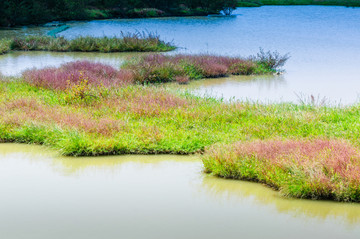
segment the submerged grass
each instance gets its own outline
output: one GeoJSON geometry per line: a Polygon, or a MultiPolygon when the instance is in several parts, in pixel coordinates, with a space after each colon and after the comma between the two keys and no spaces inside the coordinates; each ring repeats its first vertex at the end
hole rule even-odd
{"type": "Polygon", "coordinates": [[[229,145],[214,146],[207,150],[203,160],[206,171],[215,175],[228,178],[256,181],[266,184],[280,191],[285,196],[300,198],[323,199],[329,199],[339,201],[347,201],[360,202],[360,154],[358,150],[350,144],[342,140],[329,140],[325,139],[301,140],[272,140],[248,142],[239,142],[229,145]]]}
{"type": "Polygon", "coordinates": [[[171,43],[162,41],[158,35],[151,33],[127,33],[129,34],[122,33],[121,37],[101,37],[101,38],[86,36],[88,37],[80,37],[69,40],[62,37],[55,38],[46,36],[27,36],[22,38],[4,39],[0,39],[0,54],[6,53],[12,50],[19,51],[47,51],[68,52],[72,51],[89,52],[161,52],[174,50],[176,47],[171,43]]]}

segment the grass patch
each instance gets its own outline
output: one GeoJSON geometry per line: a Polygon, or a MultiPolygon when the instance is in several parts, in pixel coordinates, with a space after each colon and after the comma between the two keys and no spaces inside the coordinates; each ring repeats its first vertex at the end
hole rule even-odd
{"type": "MultiPolygon", "coordinates": [[[[21,78],[13,79],[0,78],[0,142],[14,142],[44,144],[54,148],[65,155],[79,156],[86,155],[133,154],[188,154],[206,151],[203,161],[207,171],[222,177],[259,181],[280,190],[286,196],[317,199],[331,199],[341,201],[360,201],[359,174],[360,157],[358,153],[360,132],[359,124],[360,106],[335,107],[319,106],[310,103],[298,105],[289,103],[265,105],[245,102],[235,102],[225,103],[218,99],[197,97],[187,93],[171,90],[160,85],[136,84],[136,72],[129,69],[117,69],[98,63],[82,62],[66,63],[62,67],[26,71],[21,78]]],[[[186,60],[193,63],[198,61],[206,66],[209,61],[214,64],[213,60],[233,61],[220,57],[210,58],[202,56],[189,57],[181,55],[159,59],[169,64],[175,59],[186,60]]],[[[189,72],[200,69],[195,66],[179,69],[189,72]]],[[[177,76],[179,81],[188,80],[191,74],[177,76]]],[[[223,68],[219,66],[211,69],[224,73],[223,68]]],[[[264,65],[259,56],[257,63],[264,65]]],[[[268,66],[275,62],[268,60],[268,66]]]]}
{"type": "Polygon", "coordinates": [[[11,45],[12,41],[8,39],[0,39],[0,55],[2,54],[9,53],[7,52],[11,51],[11,45]]]}
{"type": "Polygon", "coordinates": [[[37,74],[31,71],[24,74],[24,78],[0,81],[0,140],[4,142],[21,142],[45,144],[54,147],[66,155],[95,155],[137,153],[143,154],[156,153],[188,154],[202,151],[208,146],[218,143],[230,143],[238,141],[261,140],[276,138],[284,139],[291,138],[309,138],[318,137],[346,139],[354,145],[359,146],[360,131],[358,125],[360,114],[359,106],[344,107],[346,108],[319,107],[312,105],[277,104],[265,105],[241,102],[224,103],[220,100],[196,97],[186,93],[174,92],[158,86],[132,84],[128,79],[111,68],[98,72],[99,65],[77,62],[65,65],[52,71],[37,74]],[[79,70],[78,76],[67,80],[67,73],[62,72],[63,68],[72,73],[74,68],[79,70]],[[27,74],[35,74],[34,78],[28,78],[27,74]],[[54,75],[59,78],[53,80],[54,75]],[[61,81],[64,86],[59,86],[61,81]]]}
{"type": "Polygon", "coordinates": [[[190,80],[194,80],[204,78],[210,78],[223,77],[229,75],[248,75],[273,73],[283,66],[289,57],[288,55],[281,55],[277,52],[264,52],[261,48],[259,53],[255,56],[247,58],[217,56],[209,55],[176,55],[172,56],[156,55],[147,55],[133,61],[125,64],[124,69],[131,70],[134,74],[134,81],[140,83],[158,83],[176,81],[180,83],[186,83],[190,80]]]}
{"type": "Polygon", "coordinates": [[[266,184],[278,190],[284,195],[289,197],[319,199],[329,199],[339,201],[343,201],[360,202],[360,156],[359,151],[350,144],[342,140],[329,140],[323,139],[301,140],[296,139],[283,141],[279,140],[272,140],[248,142],[239,142],[228,145],[215,146],[208,149],[203,158],[203,161],[206,171],[213,174],[221,177],[255,181],[266,184]]]}
{"type": "Polygon", "coordinates": [[[46,36],[27,36],[22,38],[4,39],[0,39],[0,54],[6,53],[12,50],[19,51],[46,51],[69,52],[162,52],[174,50],[176,47],[171,43],[162,41],[159,36],[151,33],[148,34],[144,33],[125,34],[124,32],[120,38],[114,37],[103,37],[99,38],[93,37],[80,37],[70,40],[68,40],[62,37],[55,38],[46,36]]]}

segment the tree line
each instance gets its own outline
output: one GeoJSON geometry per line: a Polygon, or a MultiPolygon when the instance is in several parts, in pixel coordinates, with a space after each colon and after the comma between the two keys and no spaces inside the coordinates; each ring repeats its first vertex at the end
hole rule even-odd
{"type": "Polygon", "coordinates": [[[143,17],[179,15],[178,16],[215,14],[224,11],[227,15],[237,6],[237,0],[145,0],[1,0],[0,7],[0,26],[10,26],[19,25],[38,24],[50,21],[63,20],[79,20],[116,17],[143,17]]]}

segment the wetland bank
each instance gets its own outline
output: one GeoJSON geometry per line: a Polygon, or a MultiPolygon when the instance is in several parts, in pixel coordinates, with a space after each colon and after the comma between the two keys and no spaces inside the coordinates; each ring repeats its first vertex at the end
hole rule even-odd
{"type": "MultiPolygon", "coordinates": [[[[235,153],[238,147],[255,152],[249,158],[267,155],[280,169],[267,164],[265,169],[282,170],[305,184],[294,184],[302,193],[310,190],[311,194],[297,194],[303,198],[326,198],[348,201],[358,201],[357,174],[350,173],[357,170],[358,129],[359,107],[348,99],[348,105],[318,105],[314,99],[302,104],[287,102],[239,102],[201,96],[178,90],[179,86],[171,84],[152,86],[126,83],[113,92],[101,86],[87,87],[94,79],[84,71],[82,80],[58,90],[34,84],[30,77],[60,73],[62,67],[71,68],[73,63],[60,67],[66,55],[76,60],[85,55],[70,53],[23,53],[15,52],[1,57],[16,66],[16,60],[24,56],[35,60],[45,56],[56,61],[52,69],[30,70],[22,76],[17,71],[18,80],[1,83],[2,95],[2,137],[4,141],[40,143],[51,146],[60,153],[84,155],[114,153],[166,153],[189,154],[205,151],[205,157],[217,157],[217,149],[226,149],[215,167],[206,168],[219,176],[237,178],[237,173],[256,173],[261,176],[262,171],[234,171],[242,168],[235,153]],[[334,164],[317,164],[312,161],[301,161],[294,167],[287,165],[299,156],[320,157],[325,160],[339,149],[350,157],[348,162],[329,157],[334,164]],[[327,190],[338,189],[336,185],[327,182],[340,182],[356,190],[344,197],[322,197],[327,190]],[[271,153],[289,144],[295,146],[295,151],[281,153],[281,160],[271,153]],[[268,144],[267,151],[257,150],[259,145],[242,145],[243,141],[268,144]],[[79,95],[85,89],[86,94],[78,101],[66,97],[79,95]],[[319,182],[314,180],[319,173],[325,173],[319,182]],[[324,147],[312,147],[313,143],[324,147]],[[344,163],[350,165],[347,172],[344,163]]],[[[258,184],[220,179],[202,173],[204,169],[199,156],[114,156],[95,158],[62,158],[56,153],[42,154],[33,146],[25,146],[29,152],[24,152],[16,145],[3,144],[5,153],[1,155],[5,178],[17,183],[12,187],[3,187],[9,196],[2,199],[5,205],[2,209],[11,220],[6,221],[2,230],[10,238],[22,238],[28,231],[39,238],[50,236],[35,225],[44,224],[47,229],[64,236],[64,230],[54,227],[58,221],[71,234],[79,238],[91,235],[96,239],[102,232],[93,223],[100,225],[110,234],[143,238],[142,234],[134,230],[139,221],[147,234],[156,238],[196,238],[200,237],[217,238],[226,234],[230,239],[240,232],[250,238],[261,238],[265,235],[276,238],[294,237],[294,231],[300,231],[298,236],[337,238],[344,235],[348,238],[357,238],[359,234],[358,204],[288,199],[280,194],[291,196],[282,189],[281,194],[258,184]],[[42,213],[30,228],[25,226],[26,218],[35,217],[26,204],[13,199],[23,197],[28,190],[21,185],[24,178],[33,179],[34,196],[30,203],[42,213]],[[20,203],[25,212],[21,230],[16,233],[5,228],[14,228],[17,220],[11,215],[22,215],[12,202],[20,203]],[[43,193],[46,189],[62,199],[60,204],[65,214],[57,213],[50,194],[43,193]],[[73,221],[65,223],[66,214],[83,221],[82,225],[73,221]],[[64,199],[66,189],[71,191],[78,200],[64,199]],[[179,232],[179,224],[187,228],[192,235],[179,232]],[[90,221],[84,219],[81,215],[92,215],[98,219],[90,221]],[[61,186],[51,189],[47,182],[56,182],[61,186]],[[100,212],[96,203],[110,205],[100,212]],[[264,226],[264,230],[248,230],[260,224],[264,226]],[[36,202],[40,195],[47,203],[36,202]],[[285,222],[289,231],[281,229],[285,222]],[[21,172],[18,181],[14,172],[21,172]],[[24,166],[23,172],[15,169],[24,166]],[[74,201],[88,202],[82,205],[74,201]],[[51,217],[45,211],[54,212],[51,217]],[[103,194],[94,194],[99,189],[103,194]],[[45,224],[45,218],[52,218],[45,224]],[[45,178],[51,179],[40,183],[45,178]]],[[[319,23],[328,18],[327,11],[337,12],[338,21],[324,38],[320,38],[330,51],[321,57],[292,49],[290,39],[282,41],[277,49],[283,53],[290,52],[292,57],[284,68],[288,71],[282,76],[263,75],[197,80],[180,87],[187,89],[209,85],[221,92],[222,87],[237,81],[255,92],[259,82],[288,81],[298,80],[298,84],[308,82],[307,76],[316,73],[310,88],[316,92],[326,89],[330,92],[356,83],[357,71],[352,63],[343,58],[341,65],[335,53],[352,55],[359,45],[349,37],[331,38],[331,31],[348,31],[341,26],[345,19],[341,18],[342,8],[317,8],[308,7],[289,10],[297,13],[291,21],[303,20],[302,8],[320,14],[319,23]],[[338,86],[328,73],[341,72],[345,80],[338,86]],[[304,67],[305,73],[299,76],[298,66],[304,67]],[[327,87],[316,85],[327,80],[327,87]],[[316,70],[309,66],[317,62],[316,70]],[[340,40],[350,44],[344,47],[340,40]]],[[[190,47],[149,59],[162,63],[157,70],[161,69],[180,54],[202,53],[212,46],[215,52],[225,49],[215,41],[202,42],[194,41],[195,37],[191,39],[195,47],[188,46],[185,38],[174,39],[175,44],[190,47]]],[[[72,28],[62,33],[71,35],[81,29],[92,32],[101,26],[113,29],[129,27],[142,21],[99,21],[81,23],[82,27],[72,28]]],[[[169,21],[180,25],[205,21],[213,28],[228,21],[223,19],[216,20],[189,18],[169,21]]],[[[248,42],[236,49],[254,54],[260,45],[266,49],[275,49],[264,41],[248,42]]],[[[312,44],[319,36],[310,35],[300,42],[306,49],[324,53],[322,48],[312,44]]],[[[107,59],[97,60],[117,67],[130,60],[114,54],[107,59]]],[[[147,27],[164,24],[165,20],[152,19],[142,22],[147,27]]],[[[185,72],[195,79],[197,71],[187,65],[185,72]]],[[[285,31],[285,35],[277,37],[268,32],[278,44],[281,37],[297,34],[285,31]]],[[[178,73],[179,68],[172,68],[163,75],[178,73]]],[[[248,37],[258,35],[260,30],[255,28],[248,37]]],[[[128,64],[123,64],[122,69],[136,70],[128,64]]],[[[225,71],[216,61],[217,73],[225,71]]],[[[264,11],[260,10],[244,10],[249,18],[251,11],[264,11]]],[[[355,17],[355,10],[349,9],[348,14],[355,17]]],[[[298,24],[300,31],[307,23],[298,24]]],[[[163,34],[166,41],[172,35],[163,34]]],[[[120,76],[116,73],[113,80],[127,75],[120,76]]],[[[284,8],[271,8],[281,12],[284,8]]],[[[148,64],[145,60],[139,69],[148,64]]],[[[136,57],[148,59],[149,55],[136,57]]],[[[342,99],[341,92],[334,92],[342,99]]],[[[197,24],[198,31],[204,28],[197,24]]],[[[244,20],[238,16],[232,19],[244,20]]],[[[272,88],[265,95],[271,95],[272,88]]],[[[314,28],[320,27],[315,21],[314,28]]]]}

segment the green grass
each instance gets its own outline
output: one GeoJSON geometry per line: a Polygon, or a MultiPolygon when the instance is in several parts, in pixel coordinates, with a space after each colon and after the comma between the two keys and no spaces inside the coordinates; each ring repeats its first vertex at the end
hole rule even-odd
{"type": "Polygon", "coordinates": [[[360,1],[356,0],[240,0],[238,6],[241,7],[253,7],[265,5],[318,5],[337,6],[358,7],[360,7],[360,1]]]}
{"type": "Polygon", "coordinates": [[[237,141],[260,140],[275,138],[285,139],[322,137],[347,139],[355,145],[359,146],[360,129],[359,125],[360,107],[356,106],[342,108],[324,107],[318,107],[307,105],[281,104],[265,105],[235,102],[228,104],[215,99],[208,98],[204,99],[187,94],[170,92],[160,87],[132,85],[108,90],[106,94],[99,94],[90,101],[68,101],[66,91],[59,91],[34,87],[19,80],[8,82],[0,82],[0,139],[4,142],[17,142],[45,144],[54,147],[66,155],[93,155],[138,153],[142,154],[155,153],[187,154],[203,151],[206,147],[216,143],[229,143],[237,141]]]}
{"type": "Polygon", "coordinates": [[[230,178],[260,182],[280,191],[284,195],[289,197],[319,199],[327,199],[339,201],[345,201],[360,202],[360,155],[359,150],[347,142],[342,140],[314,139],[295,139],[290,140],[267,140],[248,142],[239,142],[228,145],[219,145],[209,148],[203,158],[204,165],[207,172],[221,177],[230,178]]]}
{"type": "Polygon", "coordinates": [[[2,54],[9,53],[7,52],[11,51],[11,40],[7,39],[0,39],[0,55],[2,54]]]}
{"type": "Polygon", "coordinates": [[[0,54],[4,54],[11,51],[42,51],[75,52],[77,51],[82,52],[162,52],[174,50],[176,47],[171,43],[160,40],[159,36],[154,34],[136,33],[134,34],[122,34],[121,38],[113,37],[103,37],[99,38],[93,37],[80,37],[70,40],[68,40],[62,37],[55,38],[46,36],[27,36],[22,38],[4,39],[0,39],[0,54]]]}
{"type": "MultiPolygon", "coordinates": [[[[360,155],[358,150],[360,146],[360,105],[341,107],[319,106],[309,103],[300,105],[288,103],[266,105],[246,102],[224,102],[220,99],[198,97],[163,85],[138,85],[125,77],[132,77],[109,68],[105,71],[97,72],[102,69],[100,64],[95,64],[86,72],[81,71],[78,79],[63,83],[51,78],[54,68],[39,72],[39,76],[44,75],[40,82],[48,80],[48,84],[36,84],[40,79],[0,79],[0,142],[14,142],[46,145],[57,150],[63,155],[76,156],[87,156],[122,154],[182,154],[205,153],[203,160],[206,171],[222,177],[256,181],[266,184],[281,191],[283,195],[292,197],[346,201],[360,201],[360,155]],[[106,84],[111,76],[119,81],[118,85],[106,84]]],[[[92,64],[77,62],[84,69],[92,64]]],[[[68,65],[66,69],[76,69],[68,65]]],[[[62,72],[60,67],[57,74],[62,72]]]]}

